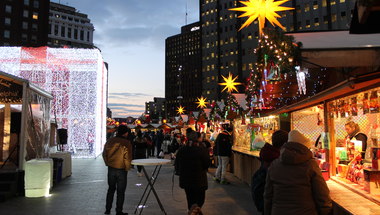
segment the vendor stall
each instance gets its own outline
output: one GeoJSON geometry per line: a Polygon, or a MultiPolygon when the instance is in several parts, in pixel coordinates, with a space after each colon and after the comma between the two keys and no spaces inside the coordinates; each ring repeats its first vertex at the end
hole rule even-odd
{"type": "Polygon", "coordinates": [[[50,103],[53,96],[35,86],[28,81],[0,71],[0,101],[1,113],[0,150],[1,153],[0,160],[3,167],[7,165],[24,170],[25,162],[32,159],[47,158],[49,151],[50,117],[50,103]]]}

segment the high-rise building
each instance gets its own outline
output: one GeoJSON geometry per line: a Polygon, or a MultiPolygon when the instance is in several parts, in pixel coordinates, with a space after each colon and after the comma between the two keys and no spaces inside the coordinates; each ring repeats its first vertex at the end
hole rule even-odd
{"type": "MultiPolygon", "coordinates": [[[[240,5],[239,1],[229,0],[200,0],[200,17],[202,28],[202,62],[203,88],[202,95],[212,101],[214,101],[222,99],[221,86],[218,84],[222,82],[221,75],[226,77],[230,72],[234,77],[239,76],[235,81],[244,83],[254,65],[255,59],[254,50],[257,46],[258,30],[257,25],[237,31],[243,22],[237,18],[237,13],[228,9],[234,8],[240,5]]],[[[244,89],[241,85],[238,89],[242,93],[244,89]]]]}
{"type": "Polygon", "coordinates": [[[172,36],[166,39],[165,74],[165,94],[168,117],[172,117],[176,115],[176,111],[179,105],[184,106],[186,111],[195,111],[197,106],[195,102],[197,101],[197,97],[200,97],[202,93],[201,50],[201,38],[200,23],[196,22],[182,27],[180,34],[172,36]]]}
{"type": "Polygon", "coordinates": [[[0,46],[23,46],[32,47],[45,46],[47,45],[48,23],[49,6],[50,0],[0,0],[0,46]]]}
{"type": "Polygon", "coordinates": [[[288,32],[321,31],[341,30],[345,30],[349,29],[352,15],[354,10],[355,0],[291,0],[291,1],[284,3],[283,6],[293,7],[295,9],[281,13],[283,17],[279,20],[285,27],[288,32]]]}
{"type": "Polygon", "coordinates": [[[69,6],[52,2],[51,1],[50,6],[49,18],[48,45],[54,47],[66,47],[89,48],[93,48],[93,37],[94,27],[87,15],[79,12],[76,8],[69,6]]]}
{"type": "Polygon", "coordinates": [[[154,101],[146,102],[145,105],[145,114],[149,115],[150,119],[155,123],[159,123],[159,120],[162,119],[166,118],[166,117],[165,98],[154,97],[154,101]]]}

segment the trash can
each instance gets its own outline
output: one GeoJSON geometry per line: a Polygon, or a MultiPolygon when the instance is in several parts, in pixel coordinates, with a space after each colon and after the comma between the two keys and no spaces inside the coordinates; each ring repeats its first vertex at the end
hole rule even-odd
{"type": "Polygon", "coordinates": [[[59,183],[62,179],[62,173],[63,159],[61,158],[52,158],[53,160],[53,185],[55,185],[59,183]]]}

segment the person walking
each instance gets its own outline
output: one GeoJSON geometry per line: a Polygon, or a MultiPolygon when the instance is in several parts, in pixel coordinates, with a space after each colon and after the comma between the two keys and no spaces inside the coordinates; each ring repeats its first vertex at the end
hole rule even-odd
{"type": "MultiPolygon", "coordinates": [[[[133,142],[134,146],[134,159],[142,159],[146,158],[147,147],[147,143],[146,138],[144,138],[142,133],[141,130],[137,130],[137,135],[133,142]]],[[[143,176],[142,169],[142,167],[138,165],[137,168],[137,173],[139,177],[143,176]]]]}
{"type": "Polygon", "coordinates": [[[179,184],[181,188],[185,190],[189,214],[202,214],[201,209],[205,201],[205,193],[208,187],[207,176],[207,170],[209,166],[209,157],[207,149],[201,145],[198,141],[201,133],[193,131],[187,135],[188,140],[185,146],[181,147],[178,151],[175,162],[175,166],[176,174],[179,175],[179,184]]]}
{"type": "Polygon", "coordinates": [[[116,210],[116,215],[125,215],[129,213],[123,213],[123,207],[125,196],[125,192],[127,184],[127,172],[131,169],[132,151],[132,145],[128,139],[128,135],[132,132],[127,126],[120,125],[117,130],[116,136],[111,138],[106,142],[102,155],[106,166],[108,166],[108,174],[107,176],[109,185],[106,198],[106,209],[105,214],[110,214],[111,210],[115,191],[117,191],[116,210]]]}
{"type": "Polygon", "coordinates": [[[217,137],[215,141],[215,149],[214,151],[217,156],[218,161],[217,164],[217,169],[215,175],[213,179],[217,182],[223,184],[231,184],[226,179],[227,166],[229,162],[230,157],[232,154],[232,137],[231,135],[232,129],[230,126],[226,126],[226,129],[220,133],[217,137]]]}
{"type": "Polygon", "coordinates": [[[261,165],[259,169],[255,172],[252,178],[251,185],[251,193],[256,207],[259,212],[264,212],[264,192],[266,179],[267,171],[273,160],[277,159],[280,155],[280,150],[283,145],[288,141],[288,132],[283,130],[276,130],[272,135],[272,144],[266,143],[260,151],[260,155],[261,165]]]}
{"type": "Polygon", "coordinates": [[[321,171],[310,150],[311,144],[310,140],[296,130],[291,130],[288,136],[288,142],[283,145],[279,158],[273,161],[268,170],[264,194],[264,215],[302,215],[306,214],[311,215],[324,215],[331,214],[332,208],[332,202],[329,194],[329,190],[323,177],[321,171]]]}

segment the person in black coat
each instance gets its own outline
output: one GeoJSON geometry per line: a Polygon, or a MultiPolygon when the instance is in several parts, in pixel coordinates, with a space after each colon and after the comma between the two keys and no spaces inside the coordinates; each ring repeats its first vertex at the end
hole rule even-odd
{"type": "Polygon", "coordinates": [[[200,133],[194,131],[188,134],[188,141],[185,146],[181,147],[178,151],[175,163],[176,174],[179,175],[179,184],[181,188],[185,190],[187,201],[189,211],[190,210],[196,210],[200,211],[200,209],[203,205],[205,201],[205,193],[208,187],[207,176],[207,172],[209,165],[209,156],[208,152],[206,148],[199,145],[199,141],[200,133]]]}

